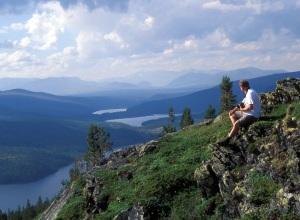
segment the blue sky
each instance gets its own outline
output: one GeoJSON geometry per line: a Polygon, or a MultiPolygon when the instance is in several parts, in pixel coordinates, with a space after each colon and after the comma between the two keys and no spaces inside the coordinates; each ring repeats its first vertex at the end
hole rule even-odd
{"type": "Polygon", "coordinates": [[[40,77],[75,76],[83,79],[94,80],[123,77],[141,72],[186,71],[193,69],[201,70],[220,69],[226,70],[252,66],[267,69],[273,69],[300,70],[300,0],[147,0],[65,0],[57,1],[35,0],[12,0],[8,1],[0,0],[0,77],[40,77]]]}

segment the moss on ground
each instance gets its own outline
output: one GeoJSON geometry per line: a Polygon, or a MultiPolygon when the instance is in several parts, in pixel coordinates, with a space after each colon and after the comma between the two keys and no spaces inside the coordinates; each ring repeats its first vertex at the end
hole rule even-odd
{"type": "Polygon", "coordinates": [[[83,219],[84,217],[85,211],[85,199],[84,197],[80,195],[76,195],[68,200],[67,204],[64,206],[58,215],[56,219],[59,220],[66,220],[83,219]]]}
{"type": "Polygon", "coordinates": [[[250,202],[258,206],[260,206],[264,204],[268,204],[272,198],[280,188],[280,185],[274,182],[274,181],[269,175],[256,172],[254,172],[249,176],[247,184],[249,189],[250,197],[250,202]]]}

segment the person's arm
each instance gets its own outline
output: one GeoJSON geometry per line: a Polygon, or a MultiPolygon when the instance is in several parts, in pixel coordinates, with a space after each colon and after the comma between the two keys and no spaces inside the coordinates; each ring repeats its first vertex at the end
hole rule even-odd
{"type": "Polygon", "coordinates": [[[245,104],[243,108],[241,108],[239,109],[243,112],[247,112],[253,110],[254,106],[253,104],[245,104]]]}
{"type": "Polygon", "coordinates": [[[229,111],[229,114],[232,115],[233,114],[240,109],[237,105],[236,107],[235,107],[229,111]]]}

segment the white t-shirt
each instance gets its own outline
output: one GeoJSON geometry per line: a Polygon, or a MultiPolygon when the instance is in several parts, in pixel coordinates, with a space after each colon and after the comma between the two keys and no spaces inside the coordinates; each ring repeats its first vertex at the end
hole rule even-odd
{"type": "Polygon", "coordinates": [[[255,117],[258,118],[260,117],[260,113],[261,109],[260,100],[258,94],[252,89],[248,89],[247,93],[245,97],[242,102],[245,104],[253,104],[253,109],[247,112],[243,112],[243,114],[250,115],[255,117]]]}

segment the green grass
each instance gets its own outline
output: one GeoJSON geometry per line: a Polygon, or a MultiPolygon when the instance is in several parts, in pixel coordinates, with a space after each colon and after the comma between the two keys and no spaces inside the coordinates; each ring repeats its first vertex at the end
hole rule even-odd
{"type": "MultiPolygon", "coordinates": [[[[282,104],[277,106],[267,115],[270,117],[274,117],[274,119],[283,119],[286,113],[287,109],[289,105],[290,104],[288,104],[282,104]]],[[[294,107],[295,110],[293,112],[292,117],[295,117],[297,121],[298,120],[300,119],[300,102],[292,102],[290,105],[294,107]]]]}
{"type": "MultiPolygon", "coordinates": [[[[167,217],[173,219],[218,219],[218,213],[222,212],[223,203],[218,194],[214,197],[207,199],[202,198],[200,193],[196,186],[193,176],[195,169],[204,161],[210,159],[212,155],[211,144],[226,136],[231,128],[231,124],[225,113],[220,120],[207,126],[193,126],[170,135],[163,137],[159,143],[157,150],[138,159],[130,159],[131,163],[121,167],[116,170],[98,170],[96,174],[103,184],[99,198],[108,197],[108,205],[107,209],[96,216],[96,219],[111,219],[122,211],[127,209],[136,204],[139,204],[154,212],[159,217],[167,217]],[[125,172],[131,172],[133,177],[129,180],[121,178],[119,174],[125,172]],[[211,207],[215,208],[211,212],[211,207]]],[[[267,204],[280,187],[270,176],[259,173],[252,173],[247,184],[251,193],[250,199],[253,204],[260,205],[267,204]]],[[[275,122],[284,118],[286,111],[288,105],[280,105],[269,114],[268,120],[257,122],[251,126],[255,129],[269,130],[275,122]]],[[[300,103],[293,103],[295,110],[292,117],[300,118],[300,103]]],[[[249,216],[243,216],[247,219],[256,219],[249,216]]],[[[255,142],[253,148],[257,147],[255,142]]]]}
{"type": "Polygon", "coordinates": [[[294,108],[295,109],[292,115],[292,117],[295,117],[297,119],[295,120],[300,120],[300,103],[299,102],[297,103],[293,103],[292,105],[294,108]]]}
{"type": "Polygon", "coordinates": [[[279,189],[280,185],[274,182],[274,181],[269,175],[263,174],[257,172],[253,172],[250,176],[247,183],[249,187],[250,193],[250,202],[258,206],[269,203],[271,198],[272,198],[279,189]]]}
{"type": "Polygon", "coordinates": [[[82,196],[75,196],[71,198],[70,198],[67,203],[63,208],[58,215],[56,219],[59,220],[70,220],[79,219],[83,219],[84,215],[85,203],[85,198],[82,196]]]}
{"type": "Polygon", "coordinates": [[[219,195],[212,197],[208,199],[202,198],[199,189],[193,188],[191,188],[191,189],[183,191],[179,193],[173,199],[171,212],[170,217],[170,219],[175,220],[179,220],[202,219],[218,219],[217,217],[218,213],[213,213],[211,209],[211,207],[218,206],[220,207],[221,203],[220,197],[219,195]]]}
{"type": "MultiPolygon", "coordinates": [[[[102,170],[97,172],[97,177],[100,178],[104,186],[101,190],[100,197],[109,196],[109,204],[107,210],[97,215],[97,219],[111,219],[117,214],[138,203],[157,212],[159,216],[169,216],[172,212],[175,216],[174,210],[178,210],[176,206],[180,204],[172,201],[179,195],[187,198],[192,193],[196,198],[196,192],[185,192],[185,190],[197,186],[193,176],[194,172],[201,162],[211,158],[211,152],[210,143],[214,142],[218,139],[225,136],[230,128],[229,120],[226,118],[208,126],[197,127],[195,126],[172,135],[166,136],[159,142],[159,146],[156,152],[146,155],[128,165],[122,167],[117,170],[102,170]],[[118,173],[126,171],[133,173],[133,178],[129,180],[119,178],[118,173]]],[[[196,203],[190,208],[195,210],[200,209],[201,205],[204,201],[196,203]]],[[[188,202],[183,206],[192,206],[188,202]]],[[[182,206],[182,210],[186,209],[182,206]]]]}

